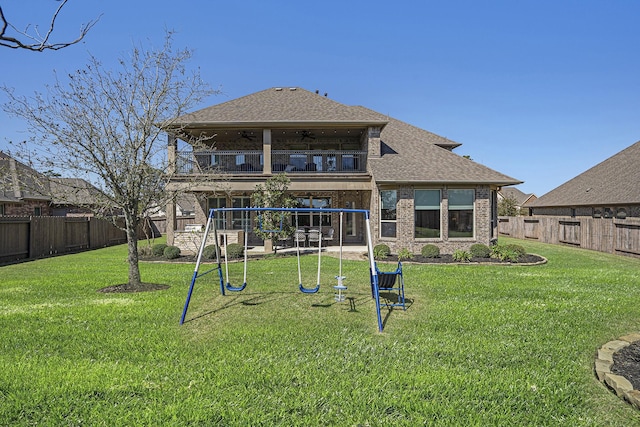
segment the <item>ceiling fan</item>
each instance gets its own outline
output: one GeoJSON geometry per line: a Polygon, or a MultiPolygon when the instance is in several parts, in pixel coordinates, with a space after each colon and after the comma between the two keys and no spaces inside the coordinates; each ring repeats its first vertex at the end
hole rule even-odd
{"type": "Polygon", "coordinates": [[[303,141],[308,138],[308,139],[315,140],[316,138],[314,134],[309,131],[302,131],[301,134],[301,139],[299,140],[303,141]]]}
{"type": "Polygon", "coordinates": [[[242,131],[241,136],[241,138],[246,139],[250,141],[254,141],[256,137],[257,136],[249,134],[245,131],[242,131]]]}

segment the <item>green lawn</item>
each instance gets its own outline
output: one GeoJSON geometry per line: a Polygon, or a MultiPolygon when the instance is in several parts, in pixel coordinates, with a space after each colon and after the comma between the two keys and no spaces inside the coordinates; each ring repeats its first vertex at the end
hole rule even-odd
{"type": "MultiPolygon", "coordinates": [[[[185,325],[178,325],[194,265],[142,263],[144,281],[170,284],[169,290],[135,294],[104,294],[96,291],[126,279],[126,246],[0,267],[0,425],[89,426],[333,425],[558,426],[640,426],[640,412],[618,399],[593,377],[593,353],[604,343],[627,333],[640,331],[640,260],[557,246],[515,241],[550,260],[543,266],[405,265],[406,291],[411,303],[407,311],[395,310],[386,317],[385,333],[378,333],[374,303],[370,296],[367,262],[344,261],[348,302],[334,304],[332,287],[338,267],[337,259],[324,257],[322,288],[317,295],[299,293],[295,258],[274,258],[250,263],[246,291],[221,297],[215,272],[197,283],[185,325]]],[[[303,257],[305,286],[315,286],[317,257],[303,257]]],[[[230,265],[234,284],[242,281],[242,263],[230,265]]]]}

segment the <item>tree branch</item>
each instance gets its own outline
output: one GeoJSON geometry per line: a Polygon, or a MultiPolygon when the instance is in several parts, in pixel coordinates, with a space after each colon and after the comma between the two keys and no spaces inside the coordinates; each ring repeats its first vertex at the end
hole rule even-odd
{"type": "Polygon", "coordinates": [[[23,31],[18,30],[15,26],[8,21],[1,6],[0,7],[0,46],[16,49],[22,49],[40,52],[47,50],[58,50],[76,44],[82,40],[99,20],[101,16],[82,25],[80,29],[80,33],[78,37],[70,42],[50,43],[49,40],[54,31],[56,20],[62,8],[64,7],[68,0],[62,0],[51,19],[48,30],[44,36],[40,35],[36,25],[34,35],[28,33],[29,26],[23,31]],[[22,37],[22,39],[11,36],[7,34],[7,29],[12,29],[22,37]]]}

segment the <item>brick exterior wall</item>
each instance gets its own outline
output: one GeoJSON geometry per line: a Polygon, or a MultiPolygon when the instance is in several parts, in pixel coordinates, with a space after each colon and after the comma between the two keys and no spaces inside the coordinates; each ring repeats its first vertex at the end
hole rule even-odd
{"type": "Polygon", "coordinates": [[[1,202],[4,206],[4,216],[34,216],[35,208],[39,207],[41,211],[39,216],[48,216],[52,215],[51,209],[49,205],[49,202],[45,201],[28,200],[21,203],[15,203],[1,202]]]}
{"type": "Polygon", "coordinates": [[[442,254],[449,254],[457,250],[469,250],[472,244],[479,243],[490,245],[492,240],[491,188],[487,186],[464,187],[475,189],[474,216],[474,237],[450,239],[448,235],[448,195],[446,187],[432,188],[441,190],[442,197],[441,206],[441,237],[430,239],[414,239],[414,192],[415,188],[426,188],[422,186],[417,187],[410,185],[396,187],[384,187],[383,190],[397,189],[396,238],[380,238],[380,217],[379,212],[380,206],[379,187],[374,187],[370,206],[372,235],[375,245],[382,243],[387,244],[393,253],[397,253],[400,249],[407,249],[415,254],[419,254],[422,248],[427,244],[434,244],[438,246],[442,254]]]}

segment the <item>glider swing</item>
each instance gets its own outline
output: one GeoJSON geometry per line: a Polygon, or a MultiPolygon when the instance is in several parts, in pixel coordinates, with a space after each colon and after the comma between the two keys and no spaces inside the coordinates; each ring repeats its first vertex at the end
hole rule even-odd
{"type": "MultiPolygon", "coordinates": [[[[266,208],[253,207],[249,208],[218,208],[210,209],[208,218],[190,285],[180,321],[181,326],[184,323],[189,304],[197,279],[217,269],[221,294],[225,296],[225,291],[239,292],[245,289],[247,285],[247,270],[248,228],[250,212],[257,212],[260,231],[271,232],[280,232],[283,228],[283,219],[286,212],[295,213],[297,232],[298,220],[298,213],[331,213],[335,212],[340,214],[340,255],[339,273],[335,277],[337,281],[335,298],[338,303],[345,300],[344,292],[347,288],[344,284],[345,278],[342,274],[342,224],[343,212],[364,214],[365,220],[365,229],[366,233],[372,296],[375,301],[378,324],[378,329],[381,333],[384,327],[380,310],[382,306],[392,307],[399,306],[406,310],[404,295],[404,283],[401,263],[394,272],[383,272],[379,270],[374,259],[370,225],[370,215],[368,210],[360,209],[308,208],[266,208]],[[223,239],[225,247],[225,273],[223,274],[216,223],[217,213],[222,213],[225,219],[228,211],[237,211],[244,212],[245,218],[243,282],[241,286],[234,286],[230,283],[228,266],[227,243],[227,235],[225,232],[223,239]],[[216,255],[217,267],[203,272],[199,271],[203,253],[211,227],[216,244],[216,255]],[[266,211],[280,212],[280,228],[273,230],[263,229],[262,214],[266,211]],[[380,289],[398,291],[398,304],[380,304],[380,289]]],[[[317,286],[310,288],[303,286],[300,259],[300,246],[296,238],[296,252],[299,288],[301,292],[309,294],[319,292],[320,286],[322,238],[321,233],[318,244],[317,286]]]]}

